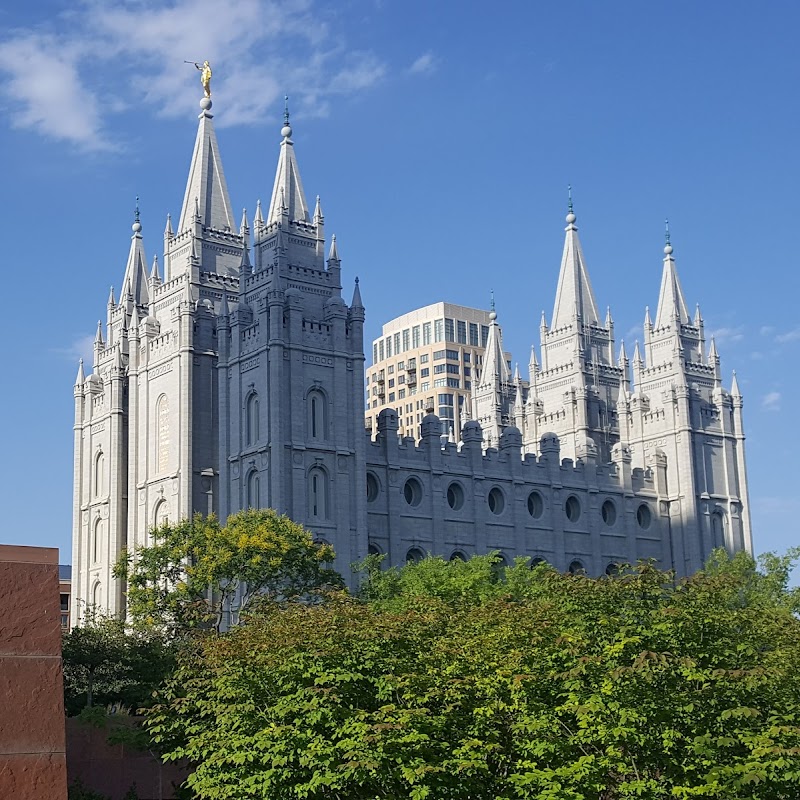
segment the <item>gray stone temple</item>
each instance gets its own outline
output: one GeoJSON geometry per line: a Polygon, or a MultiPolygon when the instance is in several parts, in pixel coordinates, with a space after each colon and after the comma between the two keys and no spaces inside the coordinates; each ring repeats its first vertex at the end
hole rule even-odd
{"type": "MultiPolygon", "coordinates": [[[[208,98],[204,98],[182,209],[175,225],[167,215],[162,258],[147,259],[137,210],[121,290],[109,294],[105,323],[98,323],[91,373],[80,364],[74,388],[73,623],[91,606],[113,614],[124,613],[124,588],[111,572],[121,551],[147,545],[150,529],[164,521],[213,512],[222,518],[245,507],[272,507],[301,523],[336,548],[336,568],[352,582],[350,565],[370,553],[381,553],[394,566],[431,552],[452,559],[496,550],[508,562],[519,556],[590,574],[613,572],[617,564],[652,558],[681,575],[698,570],[714,547],[752,551],[740,392],[734,375],[730,389],[724,389],[715,341],[707,345],[700,310],[690,317],[668,237],[656,314],[646,314],[642,349],[637,345],[632,361],[615,345],[613,320],[599,316],[570,201],[554,314],[541,322],[539,356],[533,348],[526,381],[508,369],[496,312],[492,314],[484,354],[455,436],[443,437],[441,420],[431,412],[422,418],[417,437],[398,437],[398,411],[383,408],[372,431],[364,428],[364,308],[357,278],[343,298],[342,267],[334,235],[327,250],[320,199],[308,206],[286,114],[269,208],[235,224],[208,98]]],[[[448,342],[446,358],[464,348],[448,342]]]]}

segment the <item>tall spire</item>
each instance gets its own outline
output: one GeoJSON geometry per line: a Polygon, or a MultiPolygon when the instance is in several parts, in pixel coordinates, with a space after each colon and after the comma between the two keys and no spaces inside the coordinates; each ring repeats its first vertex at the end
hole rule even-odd
{"type": "Polygon", "coordinates": [[[363,304],[361,296],[359,282],[359,278],[356,276],[353,295],[351,303],[351,308],[363,309],[363,304]]]}
{"type": "Polygon", "coordinates": [[[280,221],[283,215],[283,209],[287,209],[289,221],[310,222],[308,209],[294,151],[293,142],[291,138],[292,129],[289,123],[288,100],[287,95],[284,116],[284,124],[281,131],[282,141],[270,206],[266,221],[267,225],[280,221]]]}
{"type": "Polygon", "coordinates": [[[212,120],[213,116],[209,112],[212,104],[210,98],[204,97],[200,104],[202,108],[183,204],[178,226],[178,233],[191,228],[194,220],[195,200],[202,227],[235,231],[235,223],[212,120]]]}
{"type": "Polygon", "coordinates": [[[570,324],[576,309],[584,324],[599,324],[599,317],[596,303],[590,282],[575,223],[576,217],[573,207],[570,187],[565,241],[553,314],[551,321],[551,331],[570,324]]]}
{"type": "Polygon", "coordinates": [[[676,317],[681,324],[690,324],[690,319],[687,307],[677,273],[673,256],[673,248],[670,241],[669,223],[665,222],[665,233],[664,262],[660,292],[654,327],[657,329],[669,326],[676,317]]]}
{"type": "Polygon", "coordinates": [[[136,200],[135,218],[132,227],[133,234],[131,238],[131,244],[127,263],[122,285],[122,292],[120,296],[120,304],[125,303],[128,293],[135,304],[142,305],[148,303],[148,273],[141,231],[142,227],[139,217],[138,196],[136,200]]]}
{"type": "MultiPolygon", "coordinates": [[[[496,321],[497,317],[496,311],[492,310],[489,315],[490,322],[488,336],[485,350],[483,368],[480,376],[479,383],[482,387],[488,384],[501,386],[508,383],[510,377],[508,365],[505,360],[502,342],[502,334],[496,321]]],[[[492,306],[494,309],[494,299],[492,295],[492,306]]]]}

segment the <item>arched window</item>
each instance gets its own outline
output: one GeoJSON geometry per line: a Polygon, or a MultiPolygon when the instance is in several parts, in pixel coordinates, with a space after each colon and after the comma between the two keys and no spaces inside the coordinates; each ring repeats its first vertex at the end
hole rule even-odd
{"type": "Polygon", "coordinates": [[[260,410],[258,394],[252,391],[246,402],[246,422],[245,420],[246,432],[245,437],[246,445],[253,445],[257,443],[260,437],[260,418],[259,416],[260,410]]]}
{"type": "Polygon", "coordinates": [[[169,404],[167,396],[162,394],[158,399],[156,405],[156,452],[157,472],[160,474],[166,472],[169,467],[170,445],[170,429],[169,404]]]}
{"type": "Polygon", "coordinates": [[[328,476],[324,469],[320,467],[313,467],[308,474],[308,510],[309,516],[318,519],[327,519],[329,515],[328,512],[328,476]]]}
{"type": "Polygon", "coordinates": [[[168,509],[166,500],[162,499],[157,502],[154,510],[153,525],[159,528],[168,523],[168,509]]]}
{"type": "Polygon", "coordinates": [[[451,555],[449,561],[458,561],[467,562],[467,556],[460,550],[455,550],[451,555]]]}
{"type": "Polygon", "coordinates": [[[94,468],[94,483],[93,488],[95,497],[103,496],[105,483],[105,458],[103,452],[99,451],[95,457],[94,468]]]}
{"type": "Polygon", "coordinates": [[[318,389],[311,390],[307,397],[307,416],[308,438],[318,440],[325,440],[328,438],[327,433],[327,405],[326,398],[323,392],[318,389]]]}
{"type": "Polygon", "coordinates": [[[380,549],[375,543],[370,543],[368,546],[368,555],[383,555],[380,549]]]}
{"type": "Polygon", "coordinates": [[[569,573],[575,575],[581,575],[585,574],[585,569],[583,563],[579,560],[576,559],[571,562],[568,569],[569,573]]]}
{"type": "Polygon", "coordinates": [[[92,547],[92,563],[98,563],[102,553],[102,519],[97,518],[93,527],[91,547],[92,547]]]}
{"type": "Polygon", "coordinates": [[[409,549],[406,556],[406,563],[417,563],[421,561],[425,558],[424,552],[420,548],[414,547],[409,549]]]}
{"type": "Polygon", "coordinates": [[[380,485],[376,476],[372,473],[368,472],[366,477],[367,493],[367,502],[373,502],[377,499],[380,492],[380,485]]]}
{"type": "Polygon", "coordinates": [[[92,606],[95,611],[100,608],[101,600],[101,586],[100,582],[96,582],[94,586],[92,592],[92,606]]]}
{"type": "Polygon", "coordinates": [[[260,508],[260,477],[257,470],[253,469],[249,474],[247,481],[247,506],[250,508],[260,508]]]}
{"type": "Polygon", "coordinates": [[[719,512],[716,512],[711,515],[712,541],[712,546],[715,548],[721,548],[725,546],[725,536],[723,515],[719,512]]]}

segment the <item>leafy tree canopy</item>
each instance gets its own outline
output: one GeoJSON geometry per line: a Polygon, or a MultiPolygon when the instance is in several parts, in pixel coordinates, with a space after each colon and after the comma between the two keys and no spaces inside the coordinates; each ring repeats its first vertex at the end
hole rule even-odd
{"type": "Polygon", "coordinates": [[[153,545],[122,555],[114,574],[128,582],[128,617],[139,626],[156,626],[172,634],[194,629],[214,629],[218,632],[228,624],[235,623],[254,598],[295,598],[315,593],[327,586],[341,586],[341,577],[326,565],[334,559],[334,552],[329,545],[314,542],[310,533],[301,526],[270,509],[260,510],[250,509],[231,516],[223,527],[216,517],[199,515],[174,525],[166,524],[151,531],[153,545]]]}
{"type": "Polygon", "coordinates": [[[82,625],[64,634],[62,648],[66,713],[71,716],[88,707],[115,704],[134,711],[151,701],[153,692],[171,671],[174,663],[173,650],[153,631],[128,631],[120,620],[91,615],[82,625]]]}
{"type": "Polygon", "coordinates": [[[376,798],[614,800],[618,798],[795,798],[800,792],[800,641],[796,593],[787,589],[789,559],[769,559],[759,567],[743,553],[730,560],[719,554],[705,571],[681,582],[647,564],[624,570],[618,577],[595,579],[515,564],[499,580],[489,556],[459,565],[432,559],[382,576],[373,570],[362,598],[338,594],[319,604],[265,604],[242,625],[219,637],[206,637],[184,660],[148,717],[149,730],[173,758],[187,757],[197,766],[189,782],[200,798],[290,798],[350,800],[376,798]]]}

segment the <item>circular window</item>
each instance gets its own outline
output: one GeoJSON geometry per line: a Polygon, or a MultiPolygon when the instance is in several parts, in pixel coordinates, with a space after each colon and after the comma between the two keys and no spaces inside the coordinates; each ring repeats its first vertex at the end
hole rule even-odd
{"type": "Polygon", "coordinates": [[[447,493],[447,501],[450,508],[454,510],[458,510],[462,508],[464,504],[464,492],[462,487],[459,483],[453,482],[448,486],[447,493]]]}
{"type": "Polygon", "coordinates": [[[417,563],[423,560],[425,556],[423,552],[420,548],[410,548],[407,553],[406,562],[417,563]]]}
{"type": "Polygon", "coordinates": [[[459,561],[466,562],[467,558],[465,554],[461,551],[456,550],[452,554],[449,559],[452,563],[452,561],[459,561]]]}
{"type": "Polygon", "coordinates": [[[372,502],[377,499],[380,489],[377,477],[372,473],[368,472],[366,477],[367,491],[367,501],[372,502]]]}
{"type": "Polygon", "coordinates": [[[494,486],[489,493],[487,499],[490,511],[496,515],[500,515],[504,509],[504,496],[500,488],[494,486]]]}
{"type": "Polygon", "coordinates": [[[652,515],[649,506],[645,504],[641,504],[637,509],[636,516],[638,525],[643,529],[649,528],[652,520],[652,515]]]}
{"type": "Polygon", "coordinates": [[[415,478],[409,478],[405,483],[403,491],[406,502],[412,506],[417,506],[421,503],[422,497],[422,487],[419,481],[415,478]]]}
{"type": "Polygon", "coordinates": [[[601,507],[602,518],[605,524],[610,527],[615,524],[617,517],[616,508],[612,500],[606,500],[601,507]]]}
{"type": "Polygon", "coordinates": [[[568,520],[573,523],[577,522],[581,514],[581,510],[580,503],[577,497],[572,495],[567,498],[565,505],[565,512],[568,520]]]}
{"type": "Polygon", "coordinates": [[[531,562],[530,567],[532,570],[539,566],[547,563],[546,560],[540,557],[534,557],[531,562]]]}
{"type": "Polygon", "coordinates": [[[370,543],[368,547],[368,555],[382,555],[381,551],[379,547],[373,543],[370,543]]]}
{"type": "Polygon", "coordinates": [[[568,569],[569,573],[575,575],[580,575],[585,574],[585,570],[584,566],[581,561],[576,559],[571,562],[568,569]]]}
{"type": "Polygon", "coordinates": [[[538,492],[534,491],[528,496],[527,505],[529,513],[532,517],[538,519],[543,515],[544,509],[544,505],[542,497],[538,492]]]}
{"type": "Polygon", "coordinates": [[[619,575],[619,565],[615,562],[611,562],[606,566],[605,572],[607,576],[614,577],[619,575]]]}

